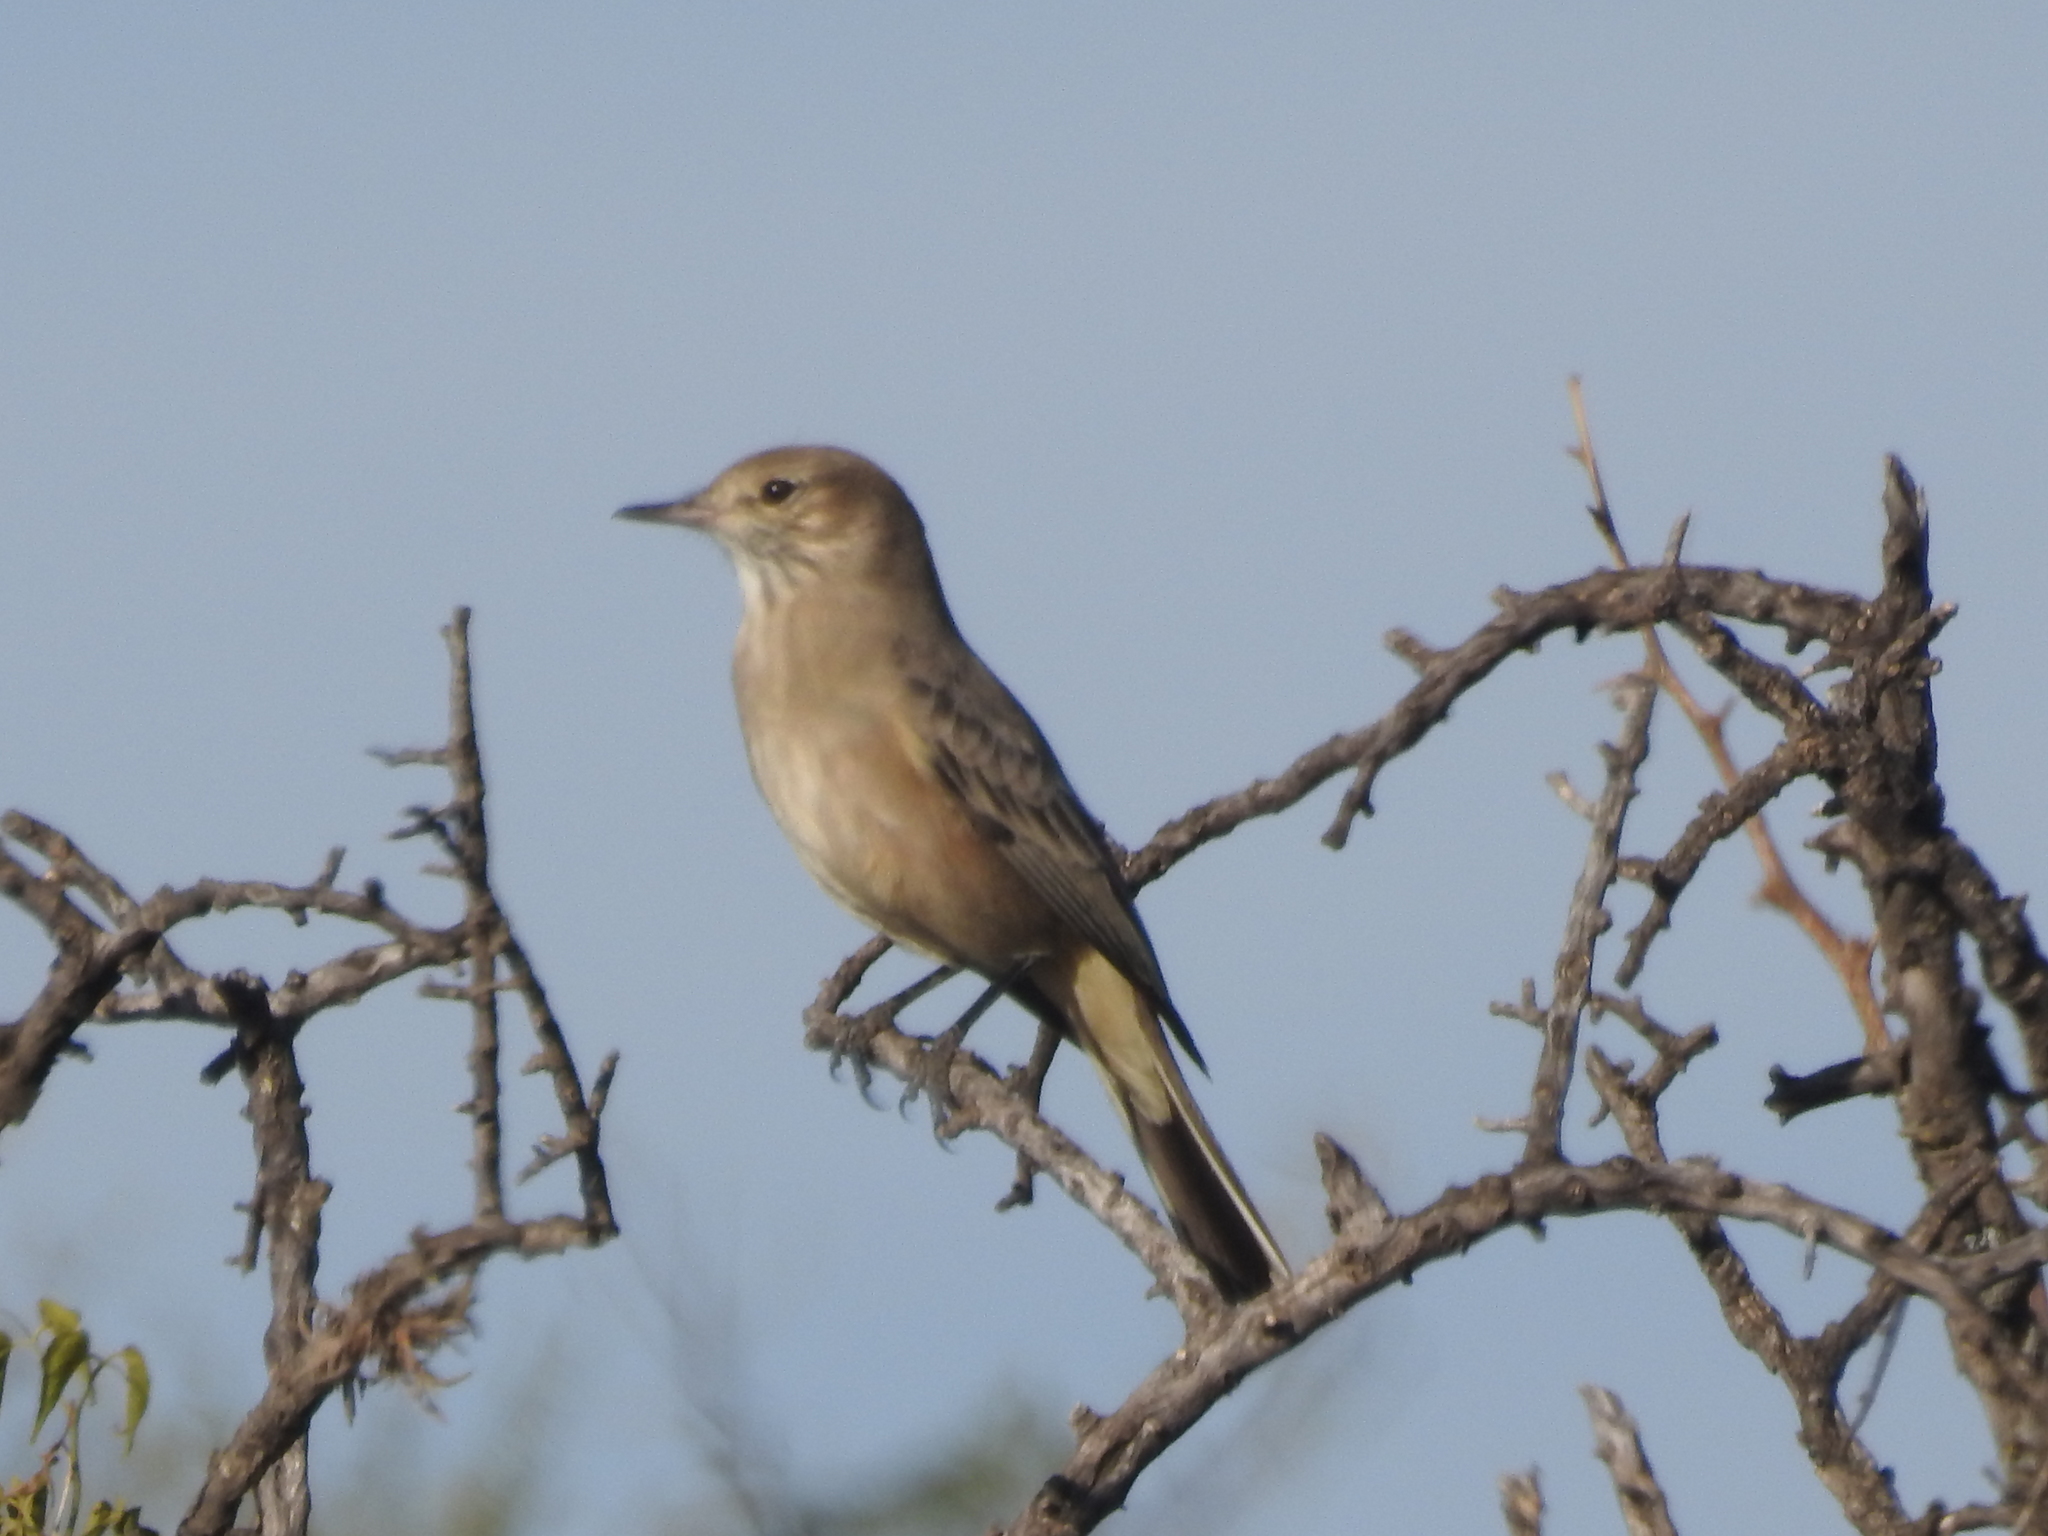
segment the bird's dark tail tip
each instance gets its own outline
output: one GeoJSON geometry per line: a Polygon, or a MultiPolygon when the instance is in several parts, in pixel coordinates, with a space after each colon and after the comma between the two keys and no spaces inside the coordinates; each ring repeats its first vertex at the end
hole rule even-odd
{"type": "Polygon", "coordinates": [[[1228,1166],[1221,1168],[1193,1127],[1180,1117],[1157,1125],[1136,1114],[1129,1116],[1138,1150],[1176,1232],[1202,1262],[1225,1299],[1235,1305],[1267,1291],[1288,1272],[1285,1263],[1228,1166]]]}

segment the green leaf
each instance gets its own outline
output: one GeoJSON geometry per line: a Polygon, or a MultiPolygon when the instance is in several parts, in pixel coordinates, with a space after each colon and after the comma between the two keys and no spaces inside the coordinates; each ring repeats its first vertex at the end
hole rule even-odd
{"type": "Polygon", "coordinates": [[[124,1416],[120,1427],[125,1453],[131,1452],[137,1427],[148,1407],[151,1385],[148,1367],[139,1349],[131,1345],[119,1351],[113,1358],[121,1363],[126,1379],[126,1400],[124,1416]]]}
{"type": "Polygon", "coordinates": [[[77,1332],[82,1325],[79,1313],[49,1298],[43,1298],[39,1303],[39,1312],[42,1326],[57,1334],[77,1332]]]}
{"type": "Polygon", "coordinates": [[[4,1330],[0,1330],[0,1399],[4,1399],[5,1375],[13,1347],[13,1337],[4,1330]]]}
{"type": "Polygon", "coordinates": [[[0,1536],[39,1536],[41,1529],[40,1519],[32,1519],[31,1510],[35,1489],[39,1484],[26,1481],[15,1481],[0,1490],[0,1536]]]}
{"type": "Polygon", "coordinates": [[[90,1512],[82,1536],[156,1536],[155,1532],[141,1524],[139,1506],[118,1505],[102,1500],[96,1504],[90,1512]]]}
{"type": "Polygon", "coordinates": [[[48,1504],[48,1479],[44,1472],[31,1479],[10,1484],[0,1498],[0,1532],[7,1536],[39,1536],[45,1529],[48,1504]]]}
{"type": "Polygon", "coordinates": [[[75,1328],[57,1333],[44,1350],[42,1360],[42,1379],[38,1410],[31,1434],[32,1439],[39,1434],[50,1413],[57,1405],[71,1377],[87,1364],[90,1353],[89,1338],[83,1330],[75,1328]]]}

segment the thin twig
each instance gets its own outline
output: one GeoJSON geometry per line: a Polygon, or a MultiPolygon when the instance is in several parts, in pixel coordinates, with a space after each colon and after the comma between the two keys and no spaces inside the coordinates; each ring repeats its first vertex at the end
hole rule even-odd
{"type": "Polygon", "coordinates": [[[1815,732],[1785,740],[1727,790],[1707,796],[1701,809],[1648,875],[1653,900],[1631,934],[1615,978],[1622,987],[1632,986],[1640,974],[1652,941],[1669,926],[1673,907],[1714,846],[1743,829],[1767,805],[1796,780],[1824,769],[1832,760],[1827,740],[1815,732]]]}
{"type": "MultiPolygon", "coordinates": [[[[1763,875],[1756,899],[1788,915],[1814,944],[1841,981],[1862,1028],[1866,1054],[1876,1055],[1890,1042],[1870,981],[1871,939],[1843,937],[1793,879],[1761,809],[1744,824],[1763,875]]],[[[1672,665],[1654,629],[1643,630],[1647,674],[1674,700],[1703,744],[1724,787],[1732,790],[1743,776],[1725,739],[1726,710],[1712,711],[1703,706],[1672,665]]],[[[1617,569],[1631,566],[1612,514],[1592,438],[1580,380],[1574,376],[1567,384],[1578,440],[1569,453],[1586,472],[1593,501],[1588,509],[1617,569]]],[[[1682,538],[1682,519],[1673,541],[1682,538]]]]}
{"type": "Polygon", "coordinates": [[[1626,699],[1624,724],[1616,744],[1602,748],[1607,780],[1591,816],[1592,830],[1584,863],[1572,894],[1554,973],[1552,997],[1543,1019],[1544,1038],[1530,1096],[1523,1162],[1554,1160],[1561,1155],[1564,1106],[1576,1057],[1579,1025],[1590,995],[1595,946],[1612,922],[1604,901],[1615,880],[1620,840],[1627,811],[1637,792],[1637,772],[1648,756],[1650,726],[1657,690],[1647,679],[1637,679],[1617,685],[1617,699],[1626,699]]]}
{"type": "Polygon", "coordinates": [[[1596,1455],[1607,1467],[1629,1536],[1676,1536],[1663,1489],[1656,1478],[1642,1443],[1638,1426],[1617,1395],[1604,1387],[1585,1385],[1579,1388],[1592,1422],[1596,1455]]]}
{"type": "Polygon", "coordinates": [[[472,1120],[474,1211],[480,1221],[502,1216],[504,1209],[498,985],[498,962],[507,929],[491,892],[484,773],[476,734],[469,638],[470,610],[459,607],[443,633],[450,659],[449,740],[440,755],[454,786],[449,812],[452,848],[465,888],[464,934],[473,1035],[468,1060],[472,1093],[464,1108],[472,1120]]]}
{"type": "Polygon", "coordinates": [[[1504,1474],[1499,1480],[1499,1485],[1503,1518],[1510,1536],[1542,1536],[1545,1507],[1537,1470],[1533,1467],[1524,1472],[1504,1474]]]}

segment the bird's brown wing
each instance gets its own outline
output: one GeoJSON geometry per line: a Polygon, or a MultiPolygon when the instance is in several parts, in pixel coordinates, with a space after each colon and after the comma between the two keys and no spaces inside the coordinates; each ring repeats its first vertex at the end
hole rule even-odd
{"type": "Polygon", "coordinates": [[[931,750],[933,771],[966,808],[977,827],[1046,904],[1101,953],[1150,1002],[1198,1067],[1205,1064],[1171,999],[1152,945],[1133,907],[1116,860],[1100,827],[1084,808],[1031,717],[987,667],[963,645],[940,654],[902,655],[921,738],[931,750]]]}

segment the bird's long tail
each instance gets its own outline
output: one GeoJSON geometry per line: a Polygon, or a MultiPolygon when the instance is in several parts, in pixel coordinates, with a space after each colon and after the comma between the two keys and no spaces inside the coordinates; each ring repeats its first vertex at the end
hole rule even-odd
{"type": "Polygon", "coordinates": [[[1031,978],[1060,1012],[1104,1078],[1176,1231],[1206,1266],[1227,1300],[1240,1301],[1261,1293],[1289,1273],[1286,1260],[1201,1113],[1154,1012],[1140,993],[1098,952],[1091,948],[1041,964],[1031,978]]]}

